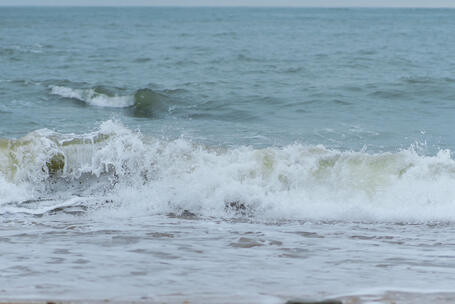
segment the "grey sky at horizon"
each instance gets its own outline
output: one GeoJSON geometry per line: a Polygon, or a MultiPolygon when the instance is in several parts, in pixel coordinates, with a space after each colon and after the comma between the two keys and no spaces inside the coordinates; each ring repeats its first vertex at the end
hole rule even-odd
{"type": "Polygon", "coordinates": [[[0,0],[0,6],[262,6],[321,7],[446,7],[455,8],[455,0],[362,0],[220,0],[216,1],[212,0],[122,0],[0,0]]]}

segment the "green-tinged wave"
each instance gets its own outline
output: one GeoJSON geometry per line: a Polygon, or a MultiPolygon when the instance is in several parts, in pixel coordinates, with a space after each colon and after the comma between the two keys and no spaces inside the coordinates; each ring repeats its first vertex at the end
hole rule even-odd
{"type": "MultiPolygon", "coordinates": [[[[9,180],[18,182],[31,181],[43,181],[50,177],[55,177],[69,171],[78,168],[69,168],[72,158],[76,157],[83,159],[83,154],[73,155],[71,151],[76,151],[89,153],[95,149],[95,146],[100,147],[110,138],[111,134],[100,133],[83,135],[83,136],[59,134],[45,129],[32,132],[21,138],[17,139],[0,139],[0,173],[9,180]]],[[[90,158],[92,155],[86,155],[85,158],[90,158]]]]}

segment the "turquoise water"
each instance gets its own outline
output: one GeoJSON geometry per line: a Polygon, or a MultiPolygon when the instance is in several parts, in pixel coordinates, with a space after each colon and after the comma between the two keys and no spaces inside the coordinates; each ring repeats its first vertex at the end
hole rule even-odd
{"type": "Polygon", "coordinates": [[[452,104],[455,97],[454,10],[393,9],[340,9],[134,8],[2,8],[0,12],[0,63],[2,70],[0,78],[1,115],[0,136],[5,137],[19,137],[36,129],[47,128],[61,132],[85,132],[94,129],[100,121],[116,118],[133,129],[138,128],[144,133],[174,138],[183,135],[201,142],[217,145],[250,145],[257,146],[286,145],[291,143],[320,144],[345,150],[358,150],[365,146],[373,151],[396,151],[418,142],[426,142],[430,153],[447,148],[454,149],[455,140],[451,127],[455,110],[452,104]],[[134,107],[121,109],[108,107],[113,101],[106,101],[102,107],[92,106],[82,98],[68,98],[68,94],[51,92],[54,85],[70,90],[99,88],[112,95],[131,96],[143,88],[156,94],[145,109],[136,112],[134,107]]]}
{"type": "Polygon", "coordinates": [[[453,125],[455,113],[455,10],[445,9],[119,8],[0,8],[0,300],[151,301],[209,303],[282,303],[294,297],[361,297],[360,304],[370,301],[427,303],[454,289],[455,170],[453,125]]]}

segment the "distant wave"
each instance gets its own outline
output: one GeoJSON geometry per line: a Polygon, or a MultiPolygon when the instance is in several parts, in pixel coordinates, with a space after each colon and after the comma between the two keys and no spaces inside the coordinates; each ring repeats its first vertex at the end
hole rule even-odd
{"type": "Polygon", "coordinates": [[[134,105],[134,96],[122,96],[112,95],[103,90],[99,88],[79,89],[74,89],[69,87],[61,86],[55,86],[50,86],[51,94],[60,96],[66,98],[76,99],[84,102],[89,105],[103,107],[114,107],[118,108],[129,107],[134,105]]]}
{"type": "Polygon", "coordinates": [[[43,49],[46,48],[50,48],[53,46],[49,45],[43,45],[36,43],[35,44],[25,45],[12,45],[8,47],[0,47],[0,55],[9,56],[17,54],[30,53],[35,54],[39,54],[43,53],[43,49]]]}
{"type": "MultiPolygon", "coordinates": [[[[150,117],[158,113],[167,111],[172,104],[171,100],[167,94],[158,92],[148,88],[140,89],[129,95],[121,95],[108,88],[101,86],[97,86],[93,88],[72,88],[67,86],[49,85],[50,93],[64,98],[73,99],[83,102],[88,105],[92,106],[118,108],[130,108],[131,112],[134,116],[145,117],[150,117]]],[[[168,90],[166,92],[172,92],[168,90]]]]}
{"type": "Polygon", "coordinates": [[[41,206],[37,199],[46,198],[45,210],[55,210],[55,206],[70,208],[65,202],[74,202],[79,210],[88,210],[96,204],[113,201],[119,208],[126,208],[131,212],[146,210],[150,212],[192,214],[207,216],[244,216],[275,219],[388,221],[455,221],[455,162],[451,157],[450,151],[442,150],[435,156],[423,156],[410,149],[394,153],[369,153],[332,150],[320,146],[292,145],[259,149],[243,146],[235,148],[206,147],[183,139],[169,141],[141,135],[113,121],[106,121],[95,132],[79,135],[57,133],[46,129],[34,131],[22,138],[12,140],[0,139],[0,213],[31,209],[30,214],[41,206]]]}

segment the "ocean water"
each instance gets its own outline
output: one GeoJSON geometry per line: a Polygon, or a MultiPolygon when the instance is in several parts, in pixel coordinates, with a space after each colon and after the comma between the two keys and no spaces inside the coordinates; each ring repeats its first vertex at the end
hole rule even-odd
{"type": "Polygon", "coordinates": [[[282,303],[291,298],[340,298],[349,303],[451,303],[455,293],[455,137],[455,10],[443,9],[144,8],[26,8],[0,7],[0,300],[136,301],[182,303],[282,303]]]}

